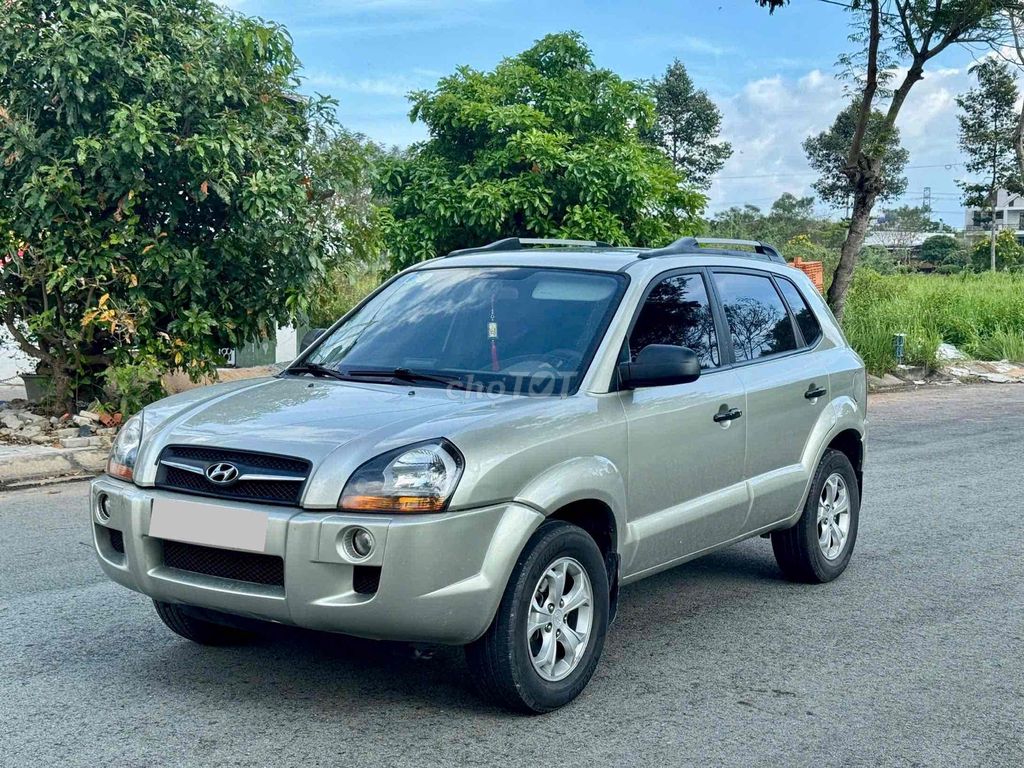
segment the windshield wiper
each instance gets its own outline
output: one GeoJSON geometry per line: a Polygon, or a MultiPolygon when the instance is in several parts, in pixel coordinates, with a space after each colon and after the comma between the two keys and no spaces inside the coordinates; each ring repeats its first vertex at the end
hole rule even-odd
{"type": "Polygon", "coordinates": [[[470,389],[460,379],[453,377],[446,377],[412,370],[408,368],[400,367],[389,369],[365,370],[347,370],[343,375],[350,377],[381,377],[392,378],[407,382],[428,381],[443,384],[454,389],[463,390],[470,389]]]}
{"type": "Polygon", "coordinates": [[[318,377],[323,376],[331,377],[341,380],[347,380],[348,377],[335,369],[315,363],[304,363],[300,365],[287,368],[283,373],[298,374],[308,373],[318,377]]]}

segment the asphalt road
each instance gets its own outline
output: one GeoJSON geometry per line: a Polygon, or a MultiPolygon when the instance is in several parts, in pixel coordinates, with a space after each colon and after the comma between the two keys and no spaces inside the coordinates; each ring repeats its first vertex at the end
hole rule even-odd
{"type": "Polygon", "coordinates": [[[625,589],[600,667],[584,696],[562,711],[533,719],[509,715],[479,701],[455,648],[421,659],[400,647],[282,628],[241,649],[197,647],[164,629],[147,599],[105,581],[88,546],[85,484],[0,495],[0,764],[5,766],[384,765],[622,766],[627,765],[1024,766],[1024,515],[1024,386],[935,389],[873,398],[865,500],[859,539],[850,568],[836,583],[811,588],[782,581],[765,540],[750,541],[625,589]]]}

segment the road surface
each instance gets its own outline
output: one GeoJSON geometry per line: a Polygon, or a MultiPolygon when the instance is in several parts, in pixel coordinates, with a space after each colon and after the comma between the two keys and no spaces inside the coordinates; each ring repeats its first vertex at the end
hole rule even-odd
{"type": "Polygon", "coordinates": [[[5,766],[345,766],[522,765],[575,767],[639,765],[1024,766],[1024,514],[1024,385],[939,388],[873,397],[863,519],[851,567],[838,582],[812,588],[781,580],[767,540],[753,540],[626,588],[596,676],[578,702],[550,715],[525,719],[493,708],[477,699],[457,649],[442,649],[430,658],[418,658],[406,648],[281,628],[240,649],[210,649],[188,643],[163,628],[148,600],[103,578],[88,543],[85,483],[0,495],[0,762],[5,766]]]}

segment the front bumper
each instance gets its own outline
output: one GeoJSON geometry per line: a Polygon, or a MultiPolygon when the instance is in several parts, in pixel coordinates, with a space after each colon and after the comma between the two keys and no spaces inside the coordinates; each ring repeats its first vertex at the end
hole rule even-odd
{"type": "Polygon", "coordinates": [[[104,476],[92,481],[90,509],[94,544],[102,570],[114,581],[160,601],[187,604],[243,616],[371,638],[454,644],[465,644],[480,637],[492,621],[512,569],[526,541],[544,519],[538,511],[512,502],[466,511],[427,515],[359,515],[217,501],[215,505],[268,512],[265,554],[284,559],[283,585],[251,583],[168,567],[164,562],[164,542],[149,535],[153,500],[159,497],[205,502],[199,497],[140,487],[104,476]],[[377,590],[369,595],[355,590],[356,565],[342,544],[345,531],[354,523],[372,532],[376,549],[358,566],[379,569],[377,590]],[[106,495],[108,518],[98,512],[99,496],[106,495]],[[124,542],[118,547],[112,544],[110,531],[120,531],[124,542]]]}

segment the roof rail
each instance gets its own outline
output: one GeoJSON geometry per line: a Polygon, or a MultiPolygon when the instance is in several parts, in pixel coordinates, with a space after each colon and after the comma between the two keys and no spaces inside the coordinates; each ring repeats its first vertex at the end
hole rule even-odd
{"type": "Polygon", "coordinates": [[[692,237],[683,237],[662,248],[639,252],[639,257],[644,259],[664,256],[686,254],[703,254],[736,256],[746,258],[753,258],[780,263],[787,263],[777,249],[760,241],[720,238],[692,237]],[[754,250],[738,250],[715,247],[720,245],[733,245],[750,247],[754,250]],[[706,243],[713,247],[703,247],[706,243]]]}
{"type": "Polygon", "coordinates": [[[511,237],[495,241],[485,245],[466,248],[451,251],[444,258],[482,252],[520,250],[529,246],[611,248],[615,247],[608,243],[599,241],[568,239],[528,238],[511,237]]]}

